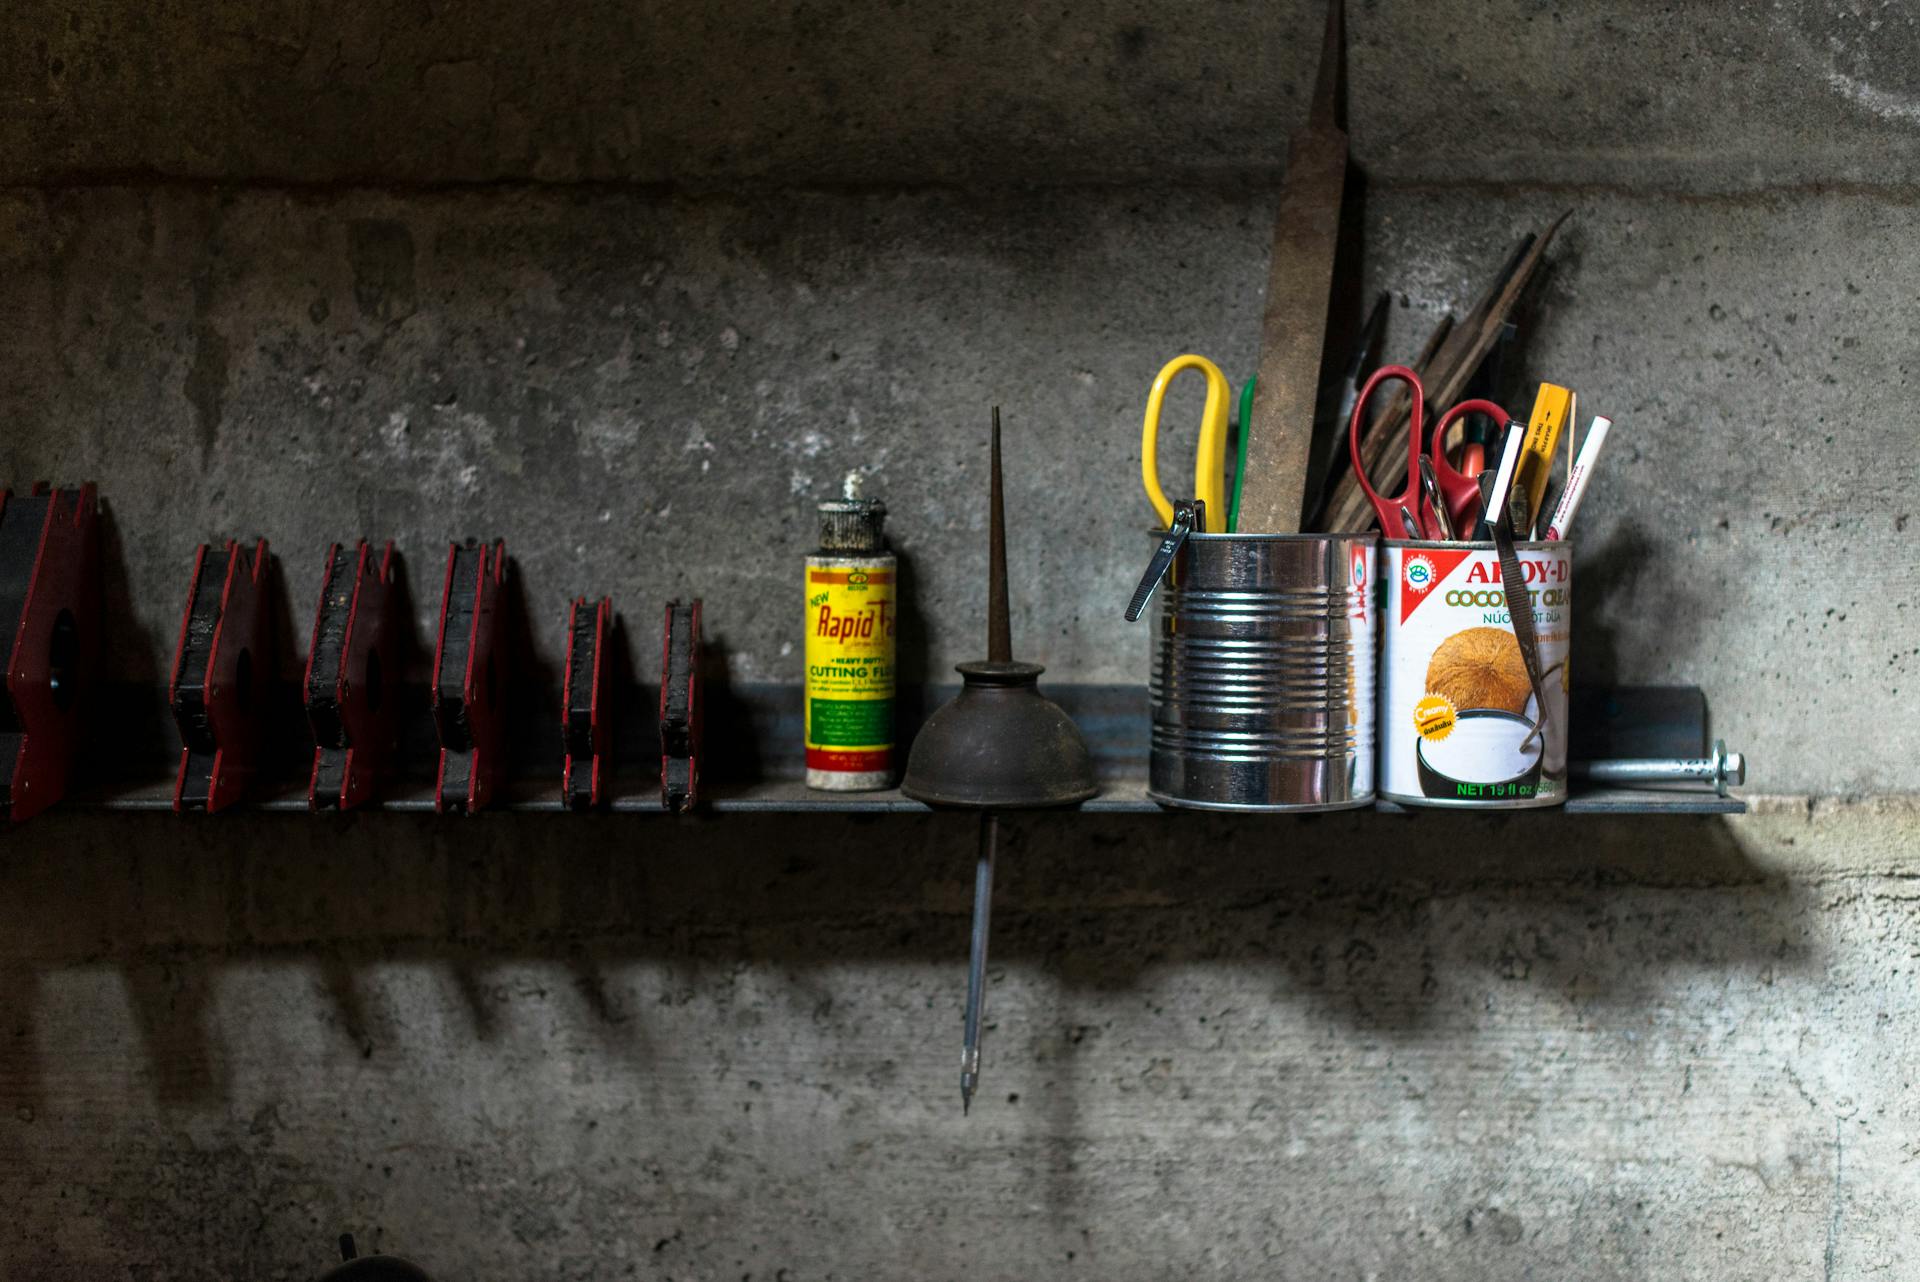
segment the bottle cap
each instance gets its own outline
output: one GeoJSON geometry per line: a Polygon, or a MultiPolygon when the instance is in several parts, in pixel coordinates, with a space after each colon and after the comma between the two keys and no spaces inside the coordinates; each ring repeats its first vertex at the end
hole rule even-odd
{"type": "Polygon", "coordinates": [[[886,506],[882,500],[848,498],[822,501],[818,506],[821,522],[820,551],[832,553],[876,553],[885,548],[884,525],[886,506]]]}

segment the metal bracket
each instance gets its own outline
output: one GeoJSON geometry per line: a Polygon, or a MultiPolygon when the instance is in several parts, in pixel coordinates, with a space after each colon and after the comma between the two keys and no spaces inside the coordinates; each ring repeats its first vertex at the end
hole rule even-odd
{"type": "Polygon", "coordinates": [[[255,773],[270,657],[266,644],[266,575],[269,564],[268,543],[260,538],[252,552],[232,539],[223,544],[224,555],[209,558],[210,545],[202,544],[197,551],[169,684],[169,704],[182,740],[173,804],[175,811],[202,809],[215,813],[241,798],[255,773]]]}
{"type": "Polygon", "coordinates": [[[58,491],[42,481],[25,496],[0,489],[0,655],[5,655],[4,683],[0,683],[0,809],[19,822],[62,799],[80,744],[85,699],[98,659],[100,606],[97,490],[92,483],[58,491]]]}
{"type": "Polygon", "coordinates": [[[470,541],[449,547],[438,632],[432,691],[433,714],[441,745],[436,779],[436,810],[475,812],[486,806],[500,777],[503,728],[496,663],[501,627],[500,594],[505,582],[507,559],[503,540],[487,546],[470,541]]]}
{"type": "Polygon", "coordinates": [[[612,616],[611,599],[603,597],[596,603],[584,597],[572,601],[569,614],[567,654],[562,704],[564,756],[562,794],[565,805],[575,810],[600,806],[610,772],[608,708],[602,697],[607,642],[612,616]]]}
{"type": "Polygon", "coordinates": [[[370,798],[387,772],[396,747],[400,680],[395,627],[389,625],[395,591],[393,543],[386,543],[376,565],[372,547],[362,539],[352,551],[337,543],[329,549],[304,685],[305,704],[316,741],[308,796],[312,809],[352,809],[370,798]]]}

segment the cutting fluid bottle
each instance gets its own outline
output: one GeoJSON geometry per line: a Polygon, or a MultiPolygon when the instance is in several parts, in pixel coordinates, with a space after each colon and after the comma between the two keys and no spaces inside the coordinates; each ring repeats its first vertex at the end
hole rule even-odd
{"type": "Polygon", "coordinates": [[[894,743],[896,558],[885,549],[883,501],[850,497],[820,503],[820,549],[805,560],[805,727],[806,781],[810,788],[838,791],[879,790],[892,784],[894,769],[894,743]]]}

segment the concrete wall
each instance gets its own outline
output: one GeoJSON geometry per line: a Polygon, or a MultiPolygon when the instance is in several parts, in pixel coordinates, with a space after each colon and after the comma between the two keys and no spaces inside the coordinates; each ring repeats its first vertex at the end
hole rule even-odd
{"type": "Polygon", "coordinates": [[[898,1278],[1421,1277],[1472,1279],[1898,1276],[1915,1251],[1914,950],[1912,803],[1781,805],[1740,821],[1332,818],[1317,823],[1051,817],[1019,821],[1002,861],[985,1093],[963,1120],[954,1083],[973,828],[966,818],[661,820],[516,817],[462,824],[386,815],[335,823],[243,815],[217,829],[144,816],[54,815],[0,859],[0,1134],[10,1276],[309,1277],[339,1229],[419,1257],[444,1278],[898,1278]]]}
{"type": "MultiPolygon", "coordinates": [[[[1906,5],[1723,7],[1378,2],[1352,7],[1351,129],[1367,174],[1365,279],[1397,293],[1388,349],[1408,354],[1442,310],[1463,308],[1521,231],[1574,208],[1526,330],[1518,385],[1554,376],[1619,425],[1583,521],[1575,657],[1584,678],[1698,683],[1770,802],[1745,821],[1035,821],[1005,862],[987,1107],[963,1125],[952,1106],[969,831],[950,820],[474,821],[51,816],[0,838],[0,1194],[22,1227],[0,1246],[9,1276],[304,1276],[342,1228],[419,1254],[444,1277],[1213,1276],[1865,1276],[1910,1257],[1911,967],[1920,719],[1912,433],[1920,23],[1906,5]]],[[[100,0],[0,13],[0,479],[97,477],[115,515],[116,676],[154,681],[166,666],[193,544],[221,534],[269,536],[303,615],[329,539],[394,536],[423,580],[446,537],[506,536],[551,661],[567,596],[608,590],[643,618],[674,592],[697,591],[742,680],[794,679],[789,597],[815,502],[855,469],[893,506],[934,673],[978,650],[981,440],[990,404],[1008,417],[1018,646],[1064,680],[1134,680],[1144,642],[1117,619],[1142,560],[1138,409],[1159,363],[1186,348],[1251,368],[1282,143],[1308,88],[1320,20],[1310,5],[651,6],[138,5],[100,0]]]]}
{"type": "MultiPolygon", "coordinates": [[[[1311,86],[1325,10],[1311,0],[1118,0],[1042,7],[1003,0],[773,6],[737,0],[706,4],[392,5],[341,0],[206,0],[198,5],[144,6],[121,0],[17,0],[6,12],[0,95],[11,128],[0,142],[0,179],[33,182],[132,175],[299,183],[634,182],[691,186],[1131,181],[1275,174],[1311,86]]],[[[1536,0],[1351,0],[1350,74],[1354,151],[1378,176],[1396,181],[1617,183],[1697,191],[1907,181],[1920,154],[1920,18],[1902,0],[1866,0],[1843,7],[1791,2],[1743,11],[1636,0],[1559,7],[1536,0]]]]}
{"type": "MultiPolygon", "coordinates": [[[[523,190],[428,196],[111,188],[18,193],[0,200],[8,230],[0,302],[10,352],[0,474],[97,478],[116,511],[135,626],[113,640],[123,676],[164,671],[195,544],[210,537],[266,535],[279,550],[303,626],[331,539],[392,536],[414,559],[420,636],[431,638],[438,556],[448,537],[505,537],[524,572],[538,640],[557,665],[567,599],[602,590],[646,618],[670,595],[697,591],[740,679],[797,681],[797,566],[817,534],[811,506],[856,470],[889,503],[929,645],[909,663],[937,675],[983,646],[984,430],[993,403],[1007,415],[1019,647],[1066,680],[1138,680],[1146,642],[1118,618],[1150,550],[1138,478],[1139,406],[1161,362],[1190,347],[1246,372],[1255,359],[1272,193],[1051,191],[670,198],[523,190]]],[[[1701,684],[1728,739],[1752,752],[1757,785],[1780,790],[1855,791],[1920,787],[1920,718],[1880,716],[1888,700],[1916,691],[1914,452],[1902,423],[1920,306],[1909,272],[1915,192],[1666,197],[1521,189],[1494,206],[1473,189],[1406,187],[1368,197],[1368,279],[1400,292],[1390,349],[1408,356],[1443,309],[1462,310],[1522,229],[1577,209],[1529,330],[1523,377],[1559,377],[1620,426],[1582,518],[1575,659],[1584,679],[1701,684]],[[1798,739],[1771,738],[1789,708],[1798,739]]],[[[1191,468],[1170,445],[1164,474],[1191,468]]]]}

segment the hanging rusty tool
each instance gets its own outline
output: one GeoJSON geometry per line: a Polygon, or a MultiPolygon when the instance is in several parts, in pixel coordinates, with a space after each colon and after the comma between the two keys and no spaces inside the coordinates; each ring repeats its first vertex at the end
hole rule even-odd
{"type": "Polygon", "coordinates": [[[600,806],[610,774],[608,710],[603,698],[605,664],[612,613],[610,598],[603,597],[596,603],[582,596],[572,602],[569,615],[568,644],[562,701],[563,757],[562,801],[571,809],[580,810],[600,806]]]}
{"type": "Polygon", "coordinates": [[[1039,693],[1036,682],[1044,667],[1012,660],[1004,512],[1001,481],[999,412],[994,409],[990,467],[990,524],[987,661],[958,664],[964,683],[961,693],[931,716],[914,741],[901,789],[906,796],[932,806],[973,809],[981,812],[961,1068],[963,1111],[967,1111],[978,1084],[992,888],[1001,810],[1073,805],[1099,791],[1087,747],[1077,727],[1062,709],[1039,693]]]}
{"type": "Polygon", "coordinates": [[[500,602],[508,564],[503,540],[489,545],[469,541],[449,547],[438,629],[432,691],[432,708],[441,746],[436,777],[436,810],[473,813],[487,806],[501,773],[503,721],[497,665],[501,658],[503,613],[500,602]]]}
{"type": "Polygon", "coordinates": [[[673,601],[666,606],[663,634],[662,675],[659,712],[662,805],[670,812],[679,813],[691,810],[697,799],[703,724],[701,600],[697,598],[688,603],[673,601]]]}
{"type": "Polygon", "coordinates": [[[197,550],[169,684],[169,703],[182,743],[172,808],[216,812],[240,800],[257,771],[261,721],[265,711],[272,652],[267,639],[266,578],[269,565],[268,541],[260,538],[253,548],[229,539],[217,554],[205,543],[197,550]]]}
{"type": "MultiPolygon", "coordinates": [[[[1555,233],[1570,214],[1570,209],[1554,220],[1542,234],[1528,236],[1514,252],[1495,281],[1461,323],[1454,326],[1421,373],[1436,410],[1452,406],[1463,394],[1467,384],[1498,339],[1520,296],[1531,281],[1555,233]]],[[[1409,400],[1403,393],[1391,399],[1367,429],[1359,451],[1362,465],[1371,477],[1387,458],[1406,454],[1409,400]]],[[[1323,524],[1327,532],[1352,532],[1367,529],[1374,515],[1353,471],[1348,472],[1335,484],[1323,524]]]]}
{"type": "Polygon", "coordinates": [[[372,797],[388,772],[397,747],[400,622],[394,615],[396,558],[391,541],[378,553],[363,539],[351,550],[338,543],[329,548],[303,689],[306,708],[316,741],[309,793],[312,809],[353,809],[372,797]]]}
{"type": "Polygon", "coordinates": [[[0,807],[15,821],[25,820],[60,800],[65,793],[80,744],[85,701],[98,659],[100,606],[97,492],[93,483],[59,490],[38,482],[27,495],[0,489],[0,655],[7,659],[0,696],[0,807]]]}
{"type": "Polygon", "coordinates": [[[1342,0],[1330,0],[1322,51],[1308,120],[1292,137],[1276,221],[1262,327],[1262,343],[1238,515],[1238,533],[1299,533],[1302,525],[1348,155],[1348,141],[1342,125],[1340,81],[1342,38],[1342,0]]]}

